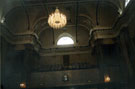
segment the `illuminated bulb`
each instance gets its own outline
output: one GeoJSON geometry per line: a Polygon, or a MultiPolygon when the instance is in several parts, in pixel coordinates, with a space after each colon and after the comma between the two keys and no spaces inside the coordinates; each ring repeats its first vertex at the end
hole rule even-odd
{"type": "Polygon", "coordinates": [[[20,88],[26,88],[26,83],[20,83],[20,88]]]}
{"type": "Polygon", "coordinates": [[[2,18],[0,22],[3,23],[4,23],[5,19],[6,18],[2,18]]]}
{"type": "Polygon", "coordinates": [[[107,83],[111,81],[110,77],[107,75],[104,77],[104,82],[107,83]]]}
{"type": "Polygon", "coordinates": [[[61,13],[60,12],[58,8],[56,8],[55,12],[50,15],[49,14],[48,22],[49,26],[55,29],[63,28],[67,23],[67,19],[65,15],[61,13]]]}

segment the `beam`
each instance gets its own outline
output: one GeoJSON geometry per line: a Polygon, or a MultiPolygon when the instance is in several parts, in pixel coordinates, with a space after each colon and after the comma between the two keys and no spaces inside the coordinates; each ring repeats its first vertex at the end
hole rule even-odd
{"type": "Polygon", "coordinates": [[[88,51],[79,51],[71,52],[73,51],[67,52],[62,51],[64,52],[56,52],[44,53],[40,53],[40,56],[52,56],[65,55],[78,54],[86,54],[91,52],[87,50],[88,51]]]}
{"type": "Polygon", "coordinates": [[[99,0],[97,1],[96,12],[96,24],[99,25],[98,17],[99,7],[99,3],[100,1],[99,0]]]}
{"type": "MultiPolygon", "coordinates": [[[[44,4],[43,0],[42,0],[43,6],[46,10],[47,14],[48,18],[49,17],[49,13],[48,6],[46,3],[48,3],[47,0],[44,0],[47,2],[44,4]]],[[[54,30],[55,29],[51,28],[53,36],[53,44],[55,44],[54,31],[54,30]]]]}
{"type": "Polygon", "coordinates": [[[78,29],[78,15],[79,9],[78,11],[79,5],[78,7],[78,2],[76,2],[76,18],[75,16],[76,20],[76,43],[78,43],[78,37],[77,33],[78,29]]]}
{"type": "Polygon", "coordinates": [[[28,26],[28,30],[30,30],[30,18],[26,7],[25,6],[24,0],[20,0],[21,3],[23,8],[24,8],[25,13],[27,18],[28,26]]]}
{"type": "MultiPolygon", "coordinates": [[[[49,0],[51,2],[47,2],[46,4],[51,5],[64,4],[69,4],[78,3],[76,2],[80,3],[93,2],[97,2],[99,0],[77,0],[63,1],[54,1],[56,2],[49,0]]],[[[32,3],[34,5],[40,5],[42,3],[39,3],[35,0],[23,0],[27,3],[31,3],[30,4],[32,3]]],[[[111,2],[111,0],[105,0],[101,2],[108,2],[109,4],[109,2],[113,4],[113,5],[117,7],[117,5],[116,4],[111,2]]],[[[44,3],[45,3],[45,2],[44,1],[44,3]]],[[[29,7],[29,4],[28,5],[29,7]]]]}
{"type": "Polygon", "coordinates": [[[47,49],[41,49],[40,54],[39,52],[40,56],[50,56],[63,55],[77,54],[84,54],[91,53],[91,50],[90,49],[92,48],[88,47],[80,47],[76,48],[70,47],[72,48],[61,48],[47,49]]]}

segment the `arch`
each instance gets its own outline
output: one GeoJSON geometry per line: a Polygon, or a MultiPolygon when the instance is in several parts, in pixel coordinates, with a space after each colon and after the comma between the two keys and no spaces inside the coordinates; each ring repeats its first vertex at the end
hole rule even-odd
{"type": "Polygon", "coordinates": [[[58,38],[57,43],[57,45],[73,45],[74,43],[74,41],[71,35],[67,33],[65,33],[61,34],[58,38]]]}
{"type": "Polygon", "coordinates": [[[57,45],[70,45],[74,44],[74,42],[72,38],[67,36],[63,36],[65,37],[61,37],[57,42],[57,45]]]}

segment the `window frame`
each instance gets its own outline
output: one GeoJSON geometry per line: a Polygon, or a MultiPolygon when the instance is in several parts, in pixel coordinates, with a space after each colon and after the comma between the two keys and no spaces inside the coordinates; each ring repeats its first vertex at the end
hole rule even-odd
{"type": "Polygon", "coordinates": [[[75,39],[72,37],[73,36],[68,33],[63,33],[61,34],[60,35],[57,39],[56,41],[56,46],[59,47],[74,47],[76,43],[75,44],[75,39]],[[61,45],[59,45],[57,44],[58,42],[62,37],[68,37],[72,39],[73,43],[74,44],[61,45]]]}

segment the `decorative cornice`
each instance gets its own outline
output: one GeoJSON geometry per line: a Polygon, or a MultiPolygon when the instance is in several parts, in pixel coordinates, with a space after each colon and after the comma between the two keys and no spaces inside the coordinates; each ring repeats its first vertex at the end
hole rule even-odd
{"type": "Polygon", "coordinates": [[[40,41],[39,43],[38,38],[36,35],[37,34],[31,33],[26,33],[28,34],[24,33],[19,33],[19,34],[11,32],[9,30],[5,25],[1,24],[0,25],[1,29],[0,30],[1,30],[0,35],[6,39],[9,43],[14,44],[30,44],[35,45],[36,44],[40,45],[40,41]]]}
{"type": "Polygon", "coordinates": [[[130,32],[130,29],[123,29],[129,26],[130,24],[131,22],[132,24],[132,20],[135,18],[135,14],[131,14],[132,12],[130,11],[132,11],[134,7],[134,3],[133,1],[131,5],[130,3],[130,8],[128,7],[122,15],[116,22],[112,28],[108,29],[94,29],[90,31],[90,40],[105,39],[111,38],[111,39],[115,38],[119,36],[122,30],[129,30],[130,32]]]}

